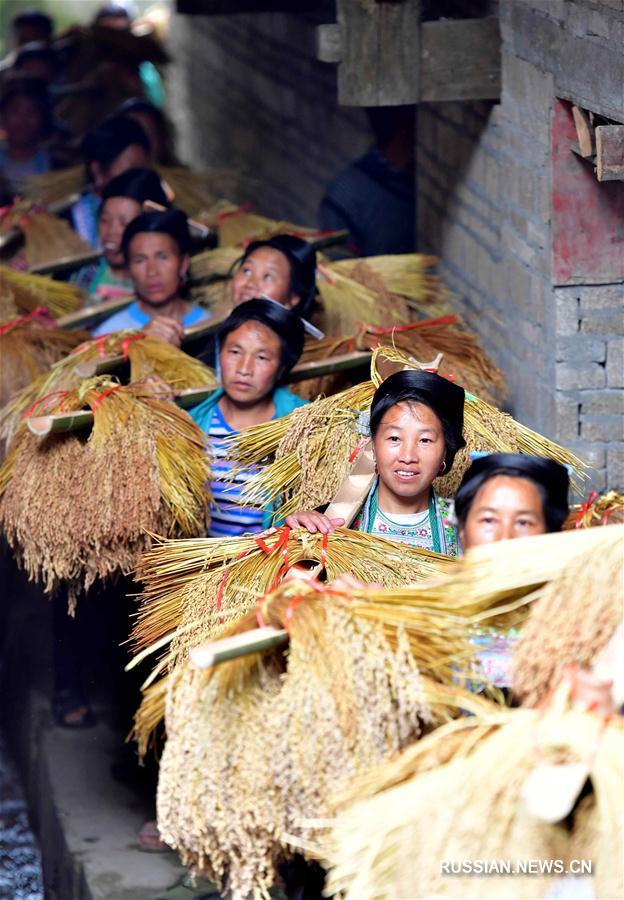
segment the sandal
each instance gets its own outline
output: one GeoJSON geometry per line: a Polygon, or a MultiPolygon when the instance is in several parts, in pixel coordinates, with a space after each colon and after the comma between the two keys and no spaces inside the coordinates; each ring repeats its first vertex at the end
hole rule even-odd
{"type": "Polygon", "coordinates": [[[92,727],[95,723],[95,718],[90,708],[77,695],[70,691],[60,691],[55,694],[52,706],[53,716],[55,722],[57,726],[69,729],[78,730],[92,727]]]}
{"type": "Polygon", "coordinates": [[[161,840],[156,821],[150,820],[145,823],[140,830],[138,836],[138,845],[140,850],[144,852],[165,852],[171,850],[166,843],[161,840]]]}

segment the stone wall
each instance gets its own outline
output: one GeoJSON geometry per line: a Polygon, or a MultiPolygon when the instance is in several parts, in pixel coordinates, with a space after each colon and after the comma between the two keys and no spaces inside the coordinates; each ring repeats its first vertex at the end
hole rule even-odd
{"type": "Polygon", "coordinates": [[[553,285],[551,254],[551,120],[556,96],[568,98],[624,122],[624,10],[621,2],[502,0],[500,7],[503,48],[501,104],[463,103],[420,105],[418,142],[419,246],[440,255],[442,272],[458,296],[458,303],[508,377],[510,408],[520,420],[578,450],[595,468],[591,484],[598,489],[624,486],[623,353],[624,284],[560,287],[553,285]]]}
{"type": "Polygon", "coordinates": [[[264,13],[224,16],[174,15],[169,47],[175,62],[168,74],[168,110],[176,125],[182,159],[195,166],[235,166],[247,174],[248,190],[261,212],[315,227],[321,198],[326,186],[347,163],[364,153],[372,142],[366,116],[362,109],[340,107],[337,103],[335,67],[315,60],[315,25],[334,20],[330,3],[327,11],[316,15],[264,13]]]}

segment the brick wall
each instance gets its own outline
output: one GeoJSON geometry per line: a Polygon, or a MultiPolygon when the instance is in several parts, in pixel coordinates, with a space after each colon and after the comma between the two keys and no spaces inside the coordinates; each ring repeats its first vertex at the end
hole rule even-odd
{"type": "Polygon", "coordinates": [[[503,44],[503,84],[500,104],[475,103],[422,105],[419,110],[418,139],[419,236],[421,246],[441,256],[441,270],[456,293],[465,313],[505,372],[509,383],[509,406],[520,420],[576,449],[595,467],[591,484],[598,489],[624,486],[623,363],[623,328],[624,284],[554,287],[552,278],[550,221],[552,180],[550,150],[552,108],[556,95],[571,98],[596,110],[624,121],[623,10],[621,2],[502,0],[500,9],[503,44]]]}
{"type": "MultiPolygon", "coordinates": [[[[624,10],[622,0],[500,0],[503,47],[503,79],[501,103],[450,103],[420,106],[418,116],[419,248],[439,255],[442,270],[469,319],[507,375],[510,408],[520,420],[582,452],[595,467],[593,487],[624,487],[622,424],[616,419],[622,408],[622,284],[554,287],[551,264],[551,121],[555,96],[569,99],[624,122],[624,10]]],[[[321,16],[275,14],[174,17],[170,49],[177,60],[169,75],[169,107],[179,132],[182,156],[194,165],[237,165],[253,177],[252,192],[261,211],[314,225],[324,187],[341,167],[366,150],[371,139],[362,110],[337,107],[335,68],[315,61],[314,26],[333,19],[331,3],[321,16]]],[[[451,13],[478,14],[497,8],[494,0],[457,0],[451,13]]],[[[438,0],[427,7],[434,18],[439,12],[438,0]]]]}
{"type": "Polygon", "coordinates": [[[168,73],[168,108],[176,126],[182,158],[194,166],[236,166],[247,174],[248,190],[261,212],[314,226],[323,189],[348,162],[365,152],[372,141],[364,110],[337,106],[335,67],[318,62],[315,57],[315,25],[333,19],[330,3],[327,14],[315,15],[267,13],[224,16],[173,16],[169,48],[176,61],[168,73]]]}

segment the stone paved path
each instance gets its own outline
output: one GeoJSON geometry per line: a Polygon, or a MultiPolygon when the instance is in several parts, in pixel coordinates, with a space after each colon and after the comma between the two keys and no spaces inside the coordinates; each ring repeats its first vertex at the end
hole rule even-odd
{"type": "Polygon", "coordinates": [[[17,775],[6,744],[0,731],[0,900],[43,900],[43,889],[39,855],[36,841],[30,827],[26,804],[17,775]]]}

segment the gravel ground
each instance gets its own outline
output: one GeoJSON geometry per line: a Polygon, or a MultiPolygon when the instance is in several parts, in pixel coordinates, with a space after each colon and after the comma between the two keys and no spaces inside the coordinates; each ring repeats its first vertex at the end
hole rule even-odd
{"type": "Polygon", "coordinates": [[[44,900],[40,861],[36,841],[30,827],[26,804],[16,770],[11,759],[6,743],[0,731],[0,900],[44,900]]]}

